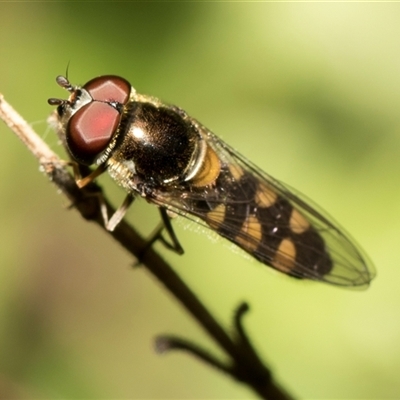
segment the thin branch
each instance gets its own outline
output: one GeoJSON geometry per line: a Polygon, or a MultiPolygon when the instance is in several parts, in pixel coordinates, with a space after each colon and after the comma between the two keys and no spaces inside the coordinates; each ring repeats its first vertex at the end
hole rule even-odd
{"type": "MultiPolygon", "coordinates": [[[[68,198],[84,218],[95,222],[136,258],[140,257],[142,263],[171,293],[199,323],[230,357],[231,363],[225,367],[211,356],[214,364],[237,380],[247,384],[262,398],[287,400],[292,398],[272,380],[270,371],[264,366],[254,350],[244,332],[241,320],[244,310],[241,306],[235,316],[238,340],[232,339],[198,298],[165,261],[150,247],[142,254],[146,246],[146,240],[139,235],[137,231],[123,220],[112,233],[105,229],[98,199],[102,195],[109,215],[113,215],[114,209],[104,197],[99,186],[93,183],[81,190],[77,187],[74,179],[68,170],[66,163],[60,159],[34,131],[28,123],[5,101],[0,93],[0,117],[8,126],[23,142],[31,153],[37,158],[42,170],[47,176],[68,198]]],[[[185,348],[199,348],[189,345],[185,341],[185,348]]],[[[201,351],[201,355],[207,354],[201,351]]]]}

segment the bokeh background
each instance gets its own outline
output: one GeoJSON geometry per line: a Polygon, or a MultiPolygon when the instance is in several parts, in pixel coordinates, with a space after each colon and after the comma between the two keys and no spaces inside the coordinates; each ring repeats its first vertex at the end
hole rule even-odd
{"type": "MultiPolygon", "coordinates": [[[[0,90],[57,153],[65,154],[45,121],[52,109],[46,102],[49,97],[65,97],[65,93],[55,84],[55,76],[64,73],[69,62],[69,79],[78,84],[105,73],[119,74],[130,80],[137,90],[179,105],[269,173],[301,191],[330,212],[357,239],[377,265],[378,276],[366,292],[344,290],[317,283],[293,281],[239,255],[222,240],[215,242],[178,222],[175,228],[187,253],[181,257],[159,249],[225,326],[229,328],[234,308],[244,299],[253,307],[245,322],[251,339],[282,385],[296,397],[307,399],[379,399],[400,397],[400,3],[133,3],[129,2],[0,3],[0,90]]],[[[180,352],[159,356],[153,350],[153,338],[160,333],[172,333],[191,338],[224,357],[184,310],[145,269],[131,269],[133,260],[94,225],[83,221],[39,171],[36,161],[6,127],[0,123],[0,398],[4,398],[245,399],[256,398],[250,390],[180,352]]],[[[158,220],[154,208],[139,200],[127,217],[144,233],[150,232],[158,220]]],[[[117,206],[125,195],[106,177],[101,181],[117,206]]]]}

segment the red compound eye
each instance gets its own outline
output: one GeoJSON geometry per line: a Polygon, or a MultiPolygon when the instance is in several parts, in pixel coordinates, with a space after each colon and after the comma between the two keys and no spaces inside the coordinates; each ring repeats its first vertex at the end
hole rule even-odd
{"type": "Polygon", "coordinates": [[[86,89],[94,100],[106,102],[116,102],[124,104],[128,101],[130,94],[131,90],[131,86],[128,81],[120,77],[111,75],[107,75],[95,78],[84,85],[84,89],[86,89]]]}
{"type": "Polygon", "coordinates": [[[106,103],[94,101],[80,108],[71,118],[68,125],[66,138],[68,146],[72,156],[79,162],[87,165],[91,165],[96,157],[105,150],[110,140],[117,129],[120,119],[120,115],[115,108],[106,103]]]}

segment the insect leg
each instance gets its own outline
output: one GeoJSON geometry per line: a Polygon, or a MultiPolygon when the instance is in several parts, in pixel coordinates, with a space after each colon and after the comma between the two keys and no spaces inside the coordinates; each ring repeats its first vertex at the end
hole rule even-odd
{"type": "Polygon", "coordinates": [[[121,222],[130,206],[133,202],[135,198],[132,194],[128,194],[121,205],[114,213],[111,217],[112,218],[108,219],[107,211],[104,203],[104,207],[103,208],[100,204],[104,223],[105,221],[105,226],[108,231],[113,231],[117,225],[121,222]]]}
{"type": "Polygon", "coordinates": [[[104,164],[99,165],[99,166],[88,175],[82,178],[81,173],[79,168],[79,164],[76,163],[72,161],[70,163],[72,166],[76,183],[79,188],[82,188],[87,185],[93,181],[100,175],[104,172],[106,171],[106,165],[104,164]]]}
{"type": "MultiPolygon", "coordinates": [[[[100,211],[103,222],[104,227],[109,231],[114,231],[114,230],[124,217],[129,207],[135,199],[131,194],[127,195],[120,207],[115,211],[113,215],[109,219],[107,207],[103,194],[100,192],[94,192],[85,194],[85,197],[95,197],[99,207],[100,207],[100,211]]],[[[75,206],[72,203],[70,207],[75,206]]]]}
{"type": "Polygon", "coordinates": [[[158,240],[167,248],[175,252],[181,256],[184,252],[184,251],[177,238],[172,227],[169,216],[164,208],[159,208],[160,213],[162,220],[160,223],[148,239],[145,246],[141,251],[141,255],[139,257],[139,263],[140,265],[141,259],[147,250],[149,248],[158,240]],[[169,242],[163,237],[162,233],[165,228],[172,242],[172,243],[169,242]]]}
{"type": "MultiPolygon", "coordinates": [[[[74,160],[71,160],[67,161],[63,161],[64,164],[72,167],[73,171],[74,178],[76,183],[79,188],[82,188],[86,186],[90,183],[94,181],[98,176],[105,172],[107,168],[105,164],[103,164],[99,165],[96,169],[90,172],[89,174],[82,178],[81,168],[84,166],[81,165],[74,160]]],[[[84,167],[85,168],[90,171],[89,167],[84,167]]]]}
{"type": "MultiPolygon", "coordinates": [[[[114,231],[115,227],[119,224],[124,217],[128,209],[134,200],[134,196],[132,194],[128,194],[121,205],[114,213],[109,219],[107,209],[102,193],[94,193],[92,194],[98,198],[101,213],[105,228],[109,231],[114,231]]],[[[89,174],[83,178],[82,177],[80,169],[80,165],[74,161],[69,161],[68,165],[72,166],[75,180],[78,187],[82,188],[86,186],[93,181],[106,170],[105,164],[101,164],[94,170],[89,174]]]]}
{"type": "Polygon", "coordinates": [[[159,238],[165,246],[169,249],[174,251],[178,254],[180,255],[184,253],[184,251],[173,229],[170,216],[169,217],[165,208],[159,208],[159,209],[163,224],[172,242],[172,243],[167,242],[164,237],[160,234],[160,238],[159,238]]]}

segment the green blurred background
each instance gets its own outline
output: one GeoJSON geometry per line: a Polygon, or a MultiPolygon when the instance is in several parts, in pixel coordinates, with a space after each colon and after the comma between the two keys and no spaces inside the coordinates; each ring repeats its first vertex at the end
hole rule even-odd
{"type": "MultiPolygon", "coordinates": [[[[53,132],[49,131],[45,121],[51,110],[46,98],[67,95],[55,83],[56,74],[64,74],[68,63],[71,82],[83,83],[95,76],[108,73],[124,75],[140,92],[153,95],[182,107],[266,171],[303,192],[328,211],[360,242],[374,261],[379,275],[367,292],[341,290],[319,283],[293,281],[237,254],[222,239],[215,243],[182,223],[174,224],[187,254],[181,257],[159,249],[227,328],[236,306],[245,298],[253,309],[244,322],[257,348],[284,387],[299,398],[400,398],[400,117],[400,4],[358,3],[108,3],[0,3],[0,90],[59,154],[64,154],[53,132]]],[[[181,353],[155,354],[152,341],[159,333],[174,333],[194,339],[220,354],[213,343],[163,288],[145,269],[132,270],[132,259],[95,226],[82,220],[38,170],[37,162],[6,127],[0,123],[1,144],[0,171],[0,398],[23,398],[242,399],[255,398],[250,390],[181,353]]],[[[158,217],[152,206],[138,201],[127,217],[144,233],[150,232],[158,217]]],[[[101,180],[117,206],[124,195],[107,177],[101,180]]]]}

